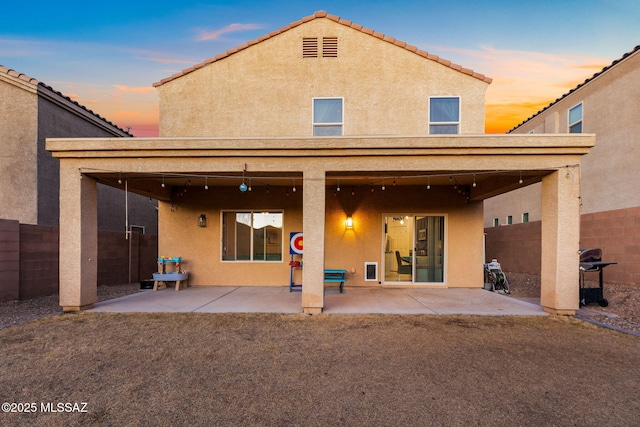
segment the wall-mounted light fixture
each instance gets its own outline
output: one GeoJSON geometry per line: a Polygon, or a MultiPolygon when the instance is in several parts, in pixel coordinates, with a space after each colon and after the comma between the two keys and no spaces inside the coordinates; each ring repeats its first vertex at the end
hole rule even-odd
{"type": "Polygon", "coordinates": [[[351,215],[347,215],[347,217],[345,223],[345,227],[348,229],[352,229],[353,227],[353,219],[351,215]]]}
{"type": "Polygon", "coordinates": [[[206,216],[205,214],[201,214],[199,217],[198,222],[198,226],[203,228],[206,227],[206,216]]]}

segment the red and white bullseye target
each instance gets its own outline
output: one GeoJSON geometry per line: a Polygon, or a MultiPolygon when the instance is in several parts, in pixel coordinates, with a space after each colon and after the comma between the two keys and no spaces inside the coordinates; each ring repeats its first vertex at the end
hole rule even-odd
{"type": "Polygon", "coordinates": [[[303,233],[301,232],[294,232],[290,234],[290,254],[303,254],[303,233]]]}

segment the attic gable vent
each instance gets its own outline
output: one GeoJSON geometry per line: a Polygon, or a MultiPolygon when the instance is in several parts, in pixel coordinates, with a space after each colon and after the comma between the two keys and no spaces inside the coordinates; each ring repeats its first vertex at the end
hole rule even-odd
{"type": "Polygon", "coordinates": [[[329,57],[338,58],[338,37],[323,37],[322,56],[325,57],[329,57]]]}
{"type": "Polygon", "coordinates": [[[303,38],[302,43],[302,54],[303,58],[318,58],[318,38],[303,38]]]}

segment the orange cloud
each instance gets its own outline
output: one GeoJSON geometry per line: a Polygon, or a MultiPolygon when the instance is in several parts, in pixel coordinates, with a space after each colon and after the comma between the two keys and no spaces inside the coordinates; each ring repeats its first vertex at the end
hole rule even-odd
{"type": "Polygon", "coordinates": [[[265,26],[258,24],[244,24],[234,23],[217,30],[209,31],[204,30],[200,30],[196,41],[201,41],[218,40],[222,35],[235,32],[249,31],[263,28],[265,26]]]}
{"type": "Polygon", "coordinates": [[[113,85],[113,88],[114,87],[120,91],[124,92],[133,93],[143,94],[152,93],[156,91],[156,89],[152,87],[131,87],[123,85],[113,85]]]}
{"type": "Polygon", "coordinates": [[[606,59],[561,53],[552,53],[496,49],[488,47],[484,47],[477,50],[467,50],[442,47],[437,49],[445,58],[447,53],[455,58],[447,57],[465,66],[493,78],[492,84],[488,87],[486,97],[486,121],[485,132],[490,133],[504,133],[527,119],[600,70],[607,64],[606,59]]]}

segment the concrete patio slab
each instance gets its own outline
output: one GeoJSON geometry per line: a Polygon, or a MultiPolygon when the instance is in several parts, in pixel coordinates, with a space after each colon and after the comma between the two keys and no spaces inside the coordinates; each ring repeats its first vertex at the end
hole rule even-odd
{"type": "Polygon", "coordinates": [[[238,287],[224,295],[224,297],[216,299],[193,311],[215,313],[226,312],[261,312],[284,313],[302,313],[301,292],[290,292],[288,287],[238,287]]]}
{"type": "Polygon", "coordinates": [[[98,303],[89,311],[102,312],[190,312],[198,310],[201,307],[221,298],[236,289],[236,287],[194,287],[176,291],[172,288],[168,288],[156,291],[144,291],[119,298],[98,303]]]}
{"type": "MultiPolygon", "coordinates": [[[[442,314],[501,315],[514,315],[531,316],[546,315],[541,306],[480,289],[436,289],[361,287],[346,287],[341,295],[336,288],[328,287],[325,292],[325,307],[323,312],[328,314],[442,314]]],[[[301,292],[289,292],[289,287],[191,287],[176,292],[172,288],[156,291],[145,291],[111,300],[98,303],[88,312],[204,312],[213,313],[246,312],[302,313],[301,292]]]]}

